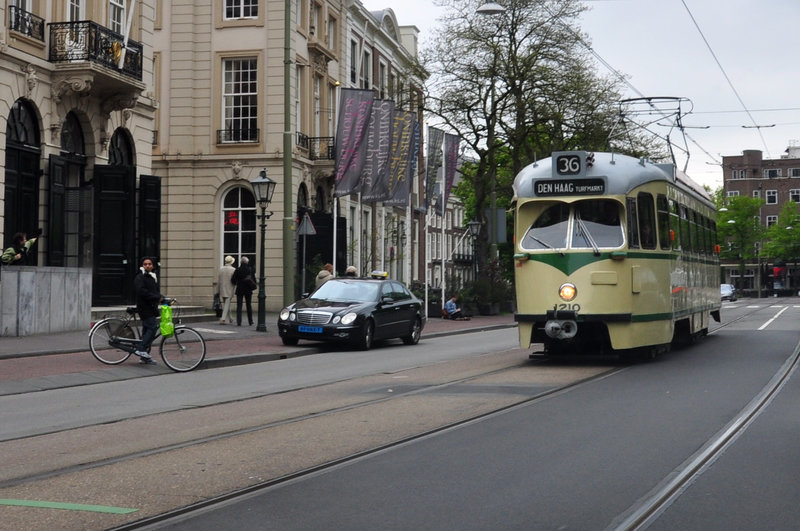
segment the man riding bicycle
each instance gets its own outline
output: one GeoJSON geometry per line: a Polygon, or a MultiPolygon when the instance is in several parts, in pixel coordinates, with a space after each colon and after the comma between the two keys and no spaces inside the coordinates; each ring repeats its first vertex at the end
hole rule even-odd
{"type": "Polygon", "coordinates": [[[143,332],[134,354],[140,357],[143,363],[155,363],[148,352],[149,348],[155,337],[159,328],[160,311],[159,304],[166,299],[160,292],[158,279],[154,269],[154,263],[152,258],[144,257],[141,263],[140,271],[134,279],[134,289],[136,297],[137,310],[141,319],[143,332]]]}

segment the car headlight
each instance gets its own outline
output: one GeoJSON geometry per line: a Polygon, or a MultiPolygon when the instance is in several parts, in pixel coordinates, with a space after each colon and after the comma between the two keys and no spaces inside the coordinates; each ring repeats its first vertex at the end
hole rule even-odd
{"type": "Polygon", "coordinates": [[[285,309],[282,309],[279,315],[280,320],[281,320],[285,321],[289,319],[291,313],[289,309],[287,308],[283,308],[285,309]]]}
{"type": "Polygon", "coordinates": [[[348,325],[354,322],[358,316],[357,313],[351,312],[344,315],[341,319],[341,323],[345,325],[348,325]]]}
{"type": "Polygon", "coordinates": [[[341,321],[341,317],[339,315],[335,315],[332,320],[332,324],[337,324],[341,321]]]}

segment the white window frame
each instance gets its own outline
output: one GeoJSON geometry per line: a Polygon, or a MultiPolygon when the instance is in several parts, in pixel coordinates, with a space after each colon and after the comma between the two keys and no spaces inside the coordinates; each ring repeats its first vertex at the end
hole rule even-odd
{"type": "Polygon", "coordinates": [[[766,178],[774,178],[781,177],[782,173],[780,168],[769,168],[763,170],[763,177],[766,178]]]}
{"type": "Polygon", "coordinates": [[[259,4],[258,0],[225,0],[223,8],[223,20],[231,20],[254,19],[258,18],[258,12],[259,4]]]}
{"type": "MultiPolygon", "coordinates": [[[[223,59],[222,78],[222,130],[229,131],[258,130],[258,60],[253,57],[232,57],[223,59]]],[[[235,138],[226,138],[220,139],[225,143],[258,142],[258,134],[254,138],[252,133],[247,136],[240,135],[235,138]]]]}
{"type": "Polygon", "coordinates": [[[372,88],[372,79],[371,75],[372,57],[371,52],[365,49],[362,54],[362,70],[360,78],[361,78],[361,88],[368,90],[372,88]]]}
{"type": "Polygon", "coordinates": [[[124,0],[109,0],[108,9],[108,25],[111,30],[124,36],[126,17],[126,9],[124,0]]]}
{"type": "Polygon", "coordinates": [[[778,191],[776,190],[766,190],[765,199],[766,197],[766,204],[769,205],[774,205],[778,204],[778,191]]]}
{"type": "Polygon", "coordinates": [[[246,256],[253,258],[257,257],[257,230],[258,222],[253,223],[252,230],[243,228],[244,224],[245,213],[250,220],[257,216],[255,199],[249,187],[232,187],[222,195],[220,206],[221,215],[220,226],[220,256],[230,255],[235,257],[237,265],[241,263],[241,257],[246,256]],[[230,213],[234,213],[238,221],[238,227],[234,230],[226,230],[226,220],[230,213]],[[236,206],[225,207],[228,196],[233,193],[238,194],[236,206]],[[236,241],[235,250],[226,245],[230,240],[229,235],[234,235],[236,241]],[[253,242],[253,249],[243,249],[243,242],[253,242]]]}
{"type": "Polygon", "coordinates": [[[85,2],[82,0],[67,0],[67,8],[66,10],[68,22],[76,22],[81,21],[86,19],[85,10],[85,2]]]}
{"type": "Polygon", "coordinates": [[[790,189],[789,192],[790,200],[794,201],[796,203],[800,203],[800,189],[790,189]]]}
{"type": "Polygon", "coordinates": [[[777,224],[778,219],[778,215],[767,215],[766,218],[766,226],[769,227],[774,225],[777,224]]]}
{"type": "Polygon", "coordinates": [[[738,190],[730,190],[726,192],[726,197],[738,197],[740,194],[738,190]]]}
{"type": "Polygon", "coordinates": [[[787,171],[787,176],[793,178],[800,178],[800,168],[789,168],[787,171]]]}

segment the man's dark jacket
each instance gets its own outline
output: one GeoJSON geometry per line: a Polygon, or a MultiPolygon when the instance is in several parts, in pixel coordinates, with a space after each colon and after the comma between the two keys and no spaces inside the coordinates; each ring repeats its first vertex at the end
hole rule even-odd
{"type": "Polygon", "coordinates": [[[158,306],[161,301],[162,297],[159,290],[159,286],[155,279],[148,273],[144,273],[140,270],[134,280],[134,286],[136,297],[137,310],[141,319],[145,319],[149,317],[160,317],[160,310],[158,306]]]}

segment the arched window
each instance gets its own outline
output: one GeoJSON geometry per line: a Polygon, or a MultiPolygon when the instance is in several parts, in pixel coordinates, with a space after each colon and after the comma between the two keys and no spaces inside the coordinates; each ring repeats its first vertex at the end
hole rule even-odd
{"type": "Polygon", "coordinates": [[[39,214],[40,147],[40,132],[36,112],[29,102],[20,99],[15,101],[9,111],[6,127],[6,146],[4,180],[4,245],[11,245],[12,235],[19,231],[26,231],[30,236],[39,226],[39,214]]]}
{"type": "Polygon", "coordinates": [[[255,264],[257,235],[256,204],[253,194],[249,188],[241,187],[235,187],[227,191],[223,197],[222,204],[222,256],[233,256],[236,260],[236,265],[241,264],[241,257],[246,256],[250,259],[251,264],[255,264]]]}
{"type": "Polygon", "coordinates": [[[82,129],[78,120],[75,114],[71,112],[66,116],[62,125],[61,134],[61,148],[63,152],[81,155],[85,155],[85,147],[82,129]]]}
{"type": "Polygon", "coordinates": [[[109,147],[109,165],[113,165],[134,166],[133,148],[126,134],[119,130],[116,130],[112,136],[109,147]]]}

